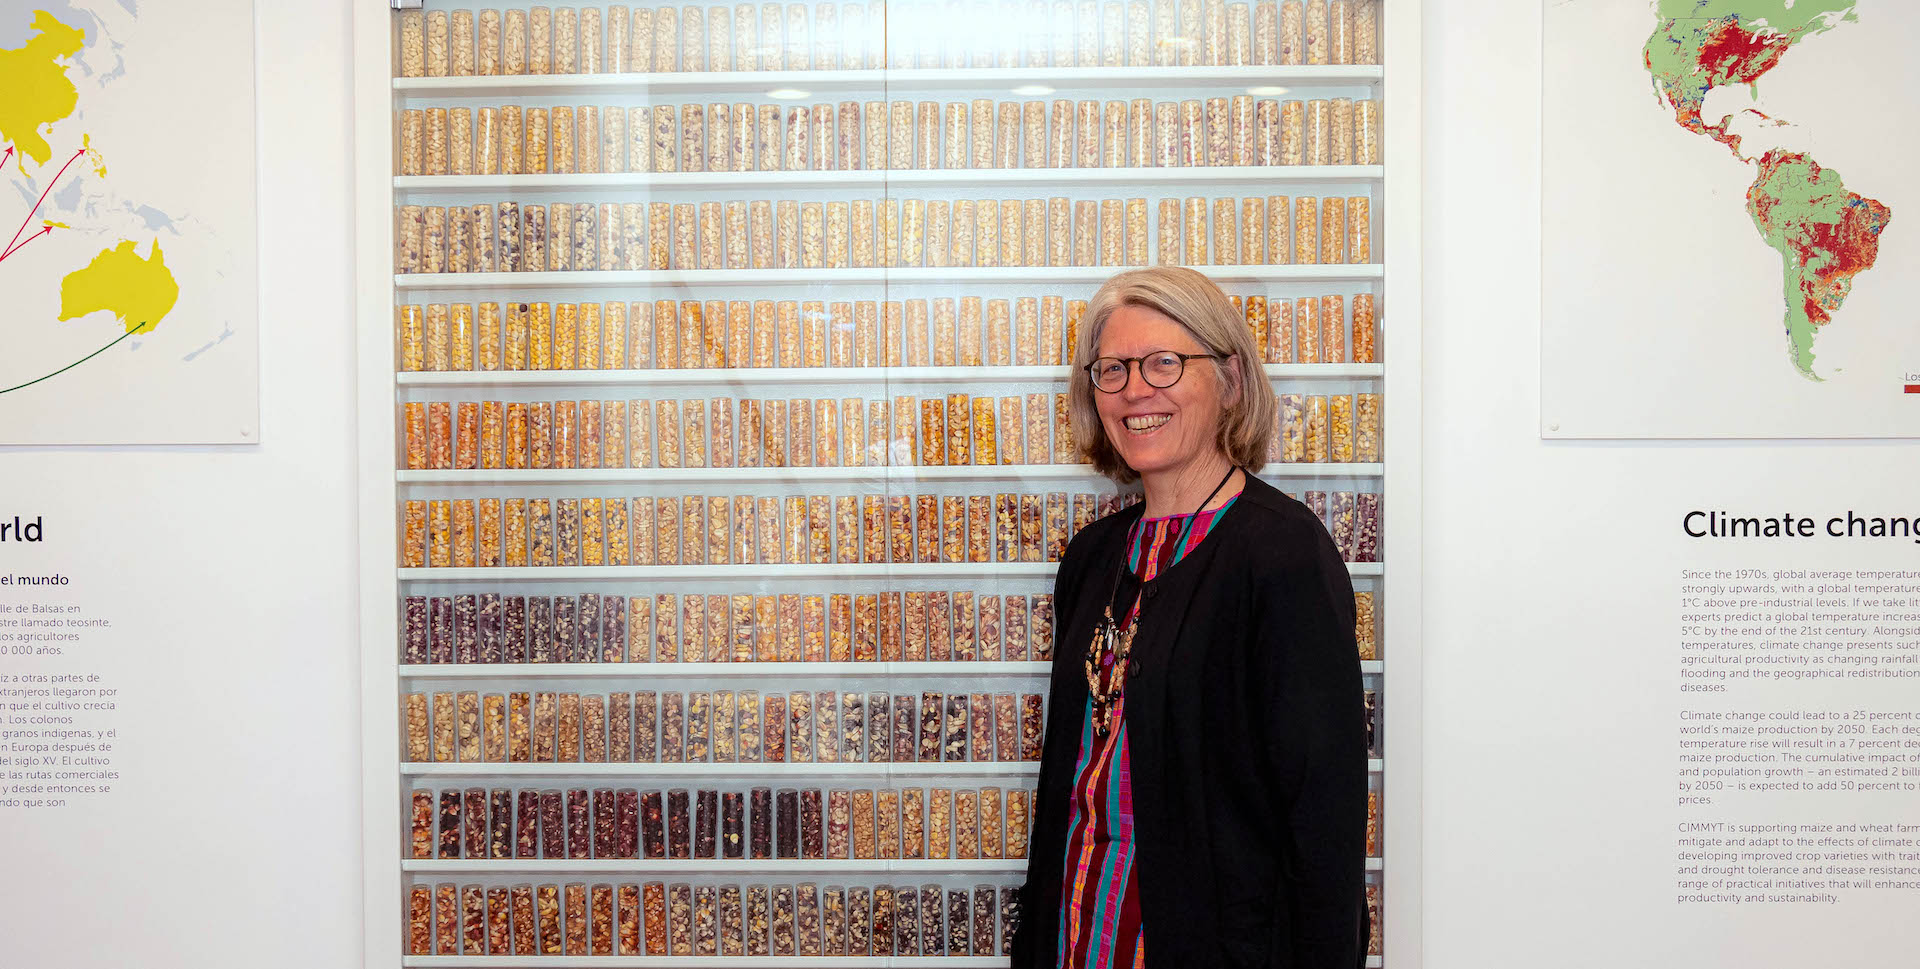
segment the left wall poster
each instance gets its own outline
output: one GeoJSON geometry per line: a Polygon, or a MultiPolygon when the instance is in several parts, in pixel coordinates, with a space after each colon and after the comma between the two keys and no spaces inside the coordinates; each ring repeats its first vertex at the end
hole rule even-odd
{"type": "Polygon", "coordinates": [[[259,438],[254,89],[254,12],[251,0],[204,0],[190,17],[171,17],[123,0],[47,0],[0,6],[0,291],[0,444],[172,444],[255,443],[259,438]]]}

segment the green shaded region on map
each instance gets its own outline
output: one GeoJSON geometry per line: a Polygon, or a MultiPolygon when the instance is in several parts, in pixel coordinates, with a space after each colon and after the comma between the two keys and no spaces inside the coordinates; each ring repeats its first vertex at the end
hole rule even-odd
{"type": "Polygon", "coordinates": [[[166,267],[160,246],[156,238],[149,257],[141,258],[133,241],[122,241],[114,248],[102,251],[84,268],[69,274],[62,279],[60,321],[76,319],[98,311],[109,311],[131,332],[136,329],[151,330],[172,310],[179,296],[179,285],[166,267]]]}
{"type": "Polygon", "coordinates": [[[0,142],[12,142],[25,158],[44,165],[53,151],[40,130],[70,116],[78,103],[78,91],[67,75],[67,66],[61,62],[76,55],[85,44],[84,31],[65,25],[44,10],[36,13],[24,47],[0,49],[0,142]]]}
{"type": "Polygon", "coordinates": [[[1747,192],[1747,209],[1767,244],[1782,255],[1787,333],[1795,366],[1804,375],[1811,376],[1813,342],[1819,328],[1826,325],[1848,295],[1854,276],[1875,264],[1880,235],[1892,217],[1886,205],[1846,190],[1839,172],[1821,166],[1803,153],[1772,151],[1760,158],[1758,176],[1747,192]]]}
{"type": "Polygon", "coordinates": [[[1875,265],[1880,236],[1893,217],[1885,204],[1846,190],[1837,171],[1822,167],[1807,154],[1772,150],[1755,160],[1740,154],[1741,136],[1731,133],[1731,114],[1710,125],[1701,113],[1713,88],[1744,84],[1754,91],[1761,76],[1774,69],[1793,45],[1845,23],[1857,22],[1856,0],[1658,0],[1655,28],[1643,48],[1643,64],[1652,77],[1657,97],[1683,129],[1724,145],[1740,162],[1757,165],[1756,178],[1747,192],[1747,209],[1765,243],[1782,257],[1785,324],[1791,362],[1800,374],[1815,381],[1813,342],[1847,297],[1854,277],[1875,265]]]}
{"type": "Polygon", "coordinates": [[[1662,98],[1675,111],[1676,121],[1689,131],[1706,135],[1738,152],[1739,137],[1727,132],[1728,118],[1711,126],[1700,115],[1707,95],[1715,87],[1742,84],[1752,87],[1762,75],[1776,66],[1789,48],[1806,38],[1833,28],[1840,20],[1855,21],[1855,0],[1801,0],[1789,7],[1786,0],[1661,0],[1657,15],[1660,21],[1643,49],[1644,62],[1662,98]]]}

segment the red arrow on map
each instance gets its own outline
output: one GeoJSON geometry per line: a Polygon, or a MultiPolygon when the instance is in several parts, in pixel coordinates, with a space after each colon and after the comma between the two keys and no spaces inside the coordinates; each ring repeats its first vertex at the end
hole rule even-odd
{"type": "Polygon", "coordinates": [[[0,261],[3,261],[17,252],[36,239],[54,232],[54,225],[44,225],[41,230],[12,246],[5,251],[0,253],[0,261]]]}
{"type": "Polygon", "coordinates": [[[9,241],[7,253],[10,254],[21,233],[32,220],[46,198],[51,192],[71,165],[86,153],[86,148],[80,148],[76,152],[49,183],[46,190],[42,192],[35,204],[9,241]]]}
{"type": "Polygon", "coordinates": [[[14,153],[14,146],[8,145],[4,154],[0,154],[0,166],[4,166],[14,153]]]}

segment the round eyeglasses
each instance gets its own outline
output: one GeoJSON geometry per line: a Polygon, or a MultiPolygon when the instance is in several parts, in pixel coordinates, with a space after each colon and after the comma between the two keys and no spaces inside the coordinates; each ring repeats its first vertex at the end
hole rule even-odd
{"type": "Polygon", "coordinates": [[[1212,353],[1185,354],[1164,350],[1152,352],[1140,357],[1099,357],[1086,366],[1095,388],[1105,393],[1120,393],[1130,380],[1133,365],[1138,364],[1141,375],[1148,386],[1158,389],[1169,388],[1178,382],[1183,375],[1187,361],[1195,359],[1226,359],[1223,355],[1212,353]]]}

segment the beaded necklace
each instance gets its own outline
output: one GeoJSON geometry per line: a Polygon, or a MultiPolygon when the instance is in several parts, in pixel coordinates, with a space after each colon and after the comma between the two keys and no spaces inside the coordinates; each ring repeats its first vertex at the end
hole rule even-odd
{"type": "MultiPolygon", "coordinates": [[[[1110,732],[1112,708],[1124,691],[1130,648],[1144,608],[1144,603],[1134,610],[1134,615],[1123,629],[1111,614],[1121,575],[1128,569],[1124,554],[1112,581],[1108,601],[1088,647],[1084,662],[1094,728],[1098,735],[1104,737],[1110,732]],[[1102,677],[1100,659],[1110,653],[1114,658],[1111,671],[1102,677]]],[[[1226,474],[1184,523],[1174,548],[1182,547],[1198,515],[1231,477],[1236,468],[1231,466],[1226,474]]]]}

